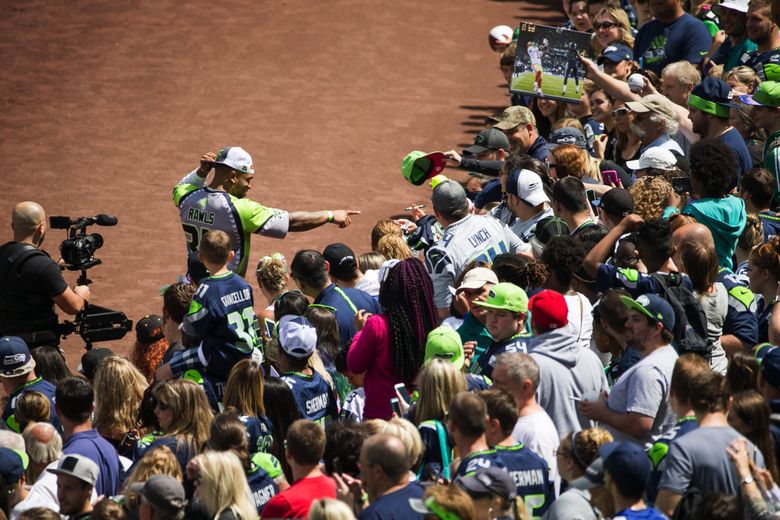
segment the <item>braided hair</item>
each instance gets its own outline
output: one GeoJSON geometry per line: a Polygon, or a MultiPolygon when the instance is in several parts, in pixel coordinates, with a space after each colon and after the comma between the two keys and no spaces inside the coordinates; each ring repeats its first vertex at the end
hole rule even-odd
{"type": "Polygon", "coordinates": [[[424,349],[428,333],[437,326],[436,310],[433,301],[433,287],[431,279],[422,263],[416,258],[410,258],[400,262],[391,268],[379,294],[379,302],[388,318],[390,331],[392,361],[396,376],[403,381],[413,381],[422,364],[424,356],[424,349]]]}

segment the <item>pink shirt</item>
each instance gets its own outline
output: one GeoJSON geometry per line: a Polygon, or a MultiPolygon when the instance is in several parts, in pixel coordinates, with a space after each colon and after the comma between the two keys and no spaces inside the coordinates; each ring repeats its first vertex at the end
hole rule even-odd
{"type": "Polygon", "coordinates": [[[364,386],[365,396],[364,419],[378,418],[387,420],[393,416],[389,400],[395,396],[394,385],[403,381],[395,376],[391,352],[392,350],[388,316],[381,314],[369,317],[363,330],[358,332],[353,339],[347,359],[347,364],[350,371],[357,374],[365,373],[364,386]]]}

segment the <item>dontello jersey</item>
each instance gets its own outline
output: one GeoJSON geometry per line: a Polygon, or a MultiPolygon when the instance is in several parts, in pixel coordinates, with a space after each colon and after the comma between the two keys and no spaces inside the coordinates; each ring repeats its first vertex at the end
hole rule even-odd
{"type": "Polygon", "coordinates": [[[223,230],[230,238],[235,256],[227,267],[241,276],[245,275],[249,256],[251,234],[256,233],[275,238],[285,238],[289,227],[289,215],[285,211],[266,207],[249,199],[235,197],[224,191],[211,189],[204,186],[205,179],[197,175],[197,170],[193,170],[174,187],[173,199],[180,212],[180,217],[186,240],[188,253],[193,254],[197,252],[200,241],[205,233],[212,230],[223,230]]]}

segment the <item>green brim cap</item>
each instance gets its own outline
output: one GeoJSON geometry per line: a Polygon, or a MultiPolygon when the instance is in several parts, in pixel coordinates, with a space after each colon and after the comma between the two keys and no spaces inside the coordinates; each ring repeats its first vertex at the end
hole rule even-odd
{"type": "Polygon", "coordinates": [[[628,296],[619,296],[621,301],[627,308],[636,310],[640,312],[649,318],[658,322],[658,318],[654,316],[641,304],[635,300],[628,296]]]}
{"type": "Polygon", "coordinates": [[[424,184],[426,180],[435,176],[443,171],[446,163],[446,159],[443,153],[439,152],[427,153],[420,151],[412,151],[404,157],[401,167],[402,176],[410,183],[417,186],[424,184]]]}
{"type": "Polygon", "coordinates": [[[474,304],[482,307],[503,310],[520,313],[528,312],[528,298],[526,292],[521,288],[511,283],[503,282],[493,286],[490,290],[487,300],[483,302],[474,302],[474,304]]]}
{"type": "Polygon", "coordinates": [[[447,326],[440,326],[429,333],[426,341],[424,358],[424,362],[437,358],[445,359],[451,362],[459,370],[463,367],[464,361],[464,351],[461,337],[455,330],[447,326]]]}
{"type": "Polygon", "coordinates": [[[754,106],[780,107],[780,82],[772,81],[766,81],[761,83],[756,91],[753,95],[748,95],[740,96],[739,100],[746,104],[754,106]]]}

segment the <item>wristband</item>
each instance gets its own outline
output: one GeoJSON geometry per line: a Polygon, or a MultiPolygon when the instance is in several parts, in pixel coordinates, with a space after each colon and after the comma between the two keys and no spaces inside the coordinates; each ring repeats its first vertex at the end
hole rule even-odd
{"type": "Polygon", "coordinates": [[[333,211],[329,210],[326,210],[327,217],[327,221],[328,223],[332,223],[334,220],[334,216],[333,211]]]}

